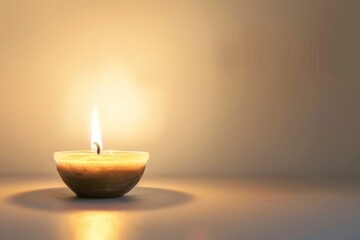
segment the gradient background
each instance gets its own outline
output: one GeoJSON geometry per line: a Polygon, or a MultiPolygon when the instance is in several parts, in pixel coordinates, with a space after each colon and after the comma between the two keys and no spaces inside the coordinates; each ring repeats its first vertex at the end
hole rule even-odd
{"type": "Polygon", "coordinates": [[[359,60],[360,52],[359,1],[301,0],[233,1],[229,0],[139,1],[28,1],[0,0],[0,174],[56,174],[53,158],[53,151],[90,149],[90,129],[92,105],[97,104],[105,149],[136,150],[150,151],[151,155],[146,175],[250,176],[261,175],[324,177],[358,177],[360,164],[360,83],[359,60]]]}

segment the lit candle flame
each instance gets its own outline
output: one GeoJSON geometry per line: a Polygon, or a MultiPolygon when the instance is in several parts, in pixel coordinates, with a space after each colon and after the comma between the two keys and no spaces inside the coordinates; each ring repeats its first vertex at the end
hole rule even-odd
{"type": "Polygon", "coordinates": [[[91,144],[91,149],[95,151],[97,150],[97,147],[95,143],[97,143],[100,147],[100,149],[103,149],[103,147],[101,135],[100,131],[99,122],[96,106],[93,107],[92,125],[92,129],[91,144]]]}

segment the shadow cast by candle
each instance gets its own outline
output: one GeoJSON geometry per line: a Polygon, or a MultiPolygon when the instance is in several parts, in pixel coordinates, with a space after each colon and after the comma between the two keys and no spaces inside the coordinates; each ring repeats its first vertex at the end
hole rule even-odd
{"type": "Polygon", "coordinates": [[[18,193],[13,195],[8,198],[8,202],[20,206],[33,209],[48,211],[69,211],[88,210],[111,211],[125,211],[148,210],[171,207],[187,203],[193,200],[193,196],[182,192],[166,189],[143,187],[136,187],[128,194],[120,198],[94,199],[77,198],[68,188],[52,188],[36,190],[18,193]]]}

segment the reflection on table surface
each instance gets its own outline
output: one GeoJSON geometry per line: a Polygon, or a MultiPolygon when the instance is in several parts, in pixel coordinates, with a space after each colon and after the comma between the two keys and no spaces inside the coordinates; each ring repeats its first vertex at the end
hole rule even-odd
{"type": "Polygon", "coordinates": [[[123,198],[111,199],[79,199],[56,178],[0,177],[1,212],[0,219],[0,239],[71,239],[75,240],[124,239],[289,239],[360,239],[360,189],[358,184],[321,181],[258,179],[213,179],[165,178],[153,179],[145,178],[136,188],[123,198]]]}
{"type": "Polygon", "coordinates": [[[64,223],[68,224],[68,228],[70,233],[70,239],[81,240],[90,240],[113,239],[126,239],[127,235],[126,234],[127,225],[126,227],[126,215],[120,213],[104,211],[82,211],[69,214],[67,219],[64,219],[64,223]]]}

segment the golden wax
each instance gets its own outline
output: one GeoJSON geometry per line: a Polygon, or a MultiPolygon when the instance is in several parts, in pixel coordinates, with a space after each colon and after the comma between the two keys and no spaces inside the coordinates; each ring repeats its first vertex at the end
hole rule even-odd
{"type": "Polygon", "coordinates": [[[55,152],[54,157],[59,174],[66,185],[79,197],[95,198],[116,197],[120,197],[127,193],[138,183],[142,176],[149,156],[148,152],[122,151],[102,151],[99,155],[91,151],[67,151],[63,152],[55,152]]]}

